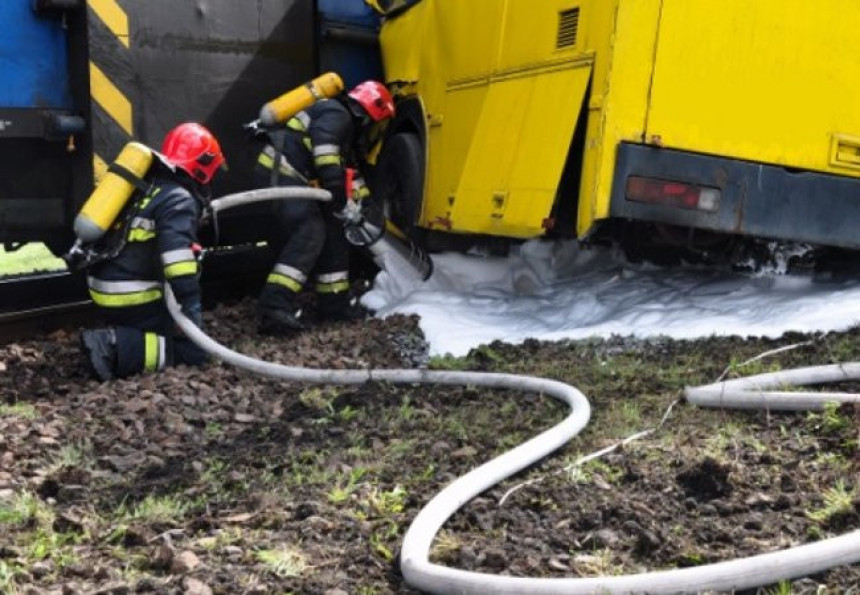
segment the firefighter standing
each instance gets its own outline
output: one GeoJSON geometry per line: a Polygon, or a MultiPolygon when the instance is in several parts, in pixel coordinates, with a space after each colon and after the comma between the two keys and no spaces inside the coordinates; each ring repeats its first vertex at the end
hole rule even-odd
{"type": "Polygon", "coordinates": [[[91,298],[105,315],[110,327],[83,331],[81,335],[82,346],[96,375],[103,380],[132,375],[144,371],[155,371],[172,364],[202,365],[208,357],[197,345],[178,333],[164,301],[162,286],[167,281],[184,313],[200,327],[202,320],[197,239],[198,225],[209,196],[208,185],[217,169],[225,162],[218,140],[206,129],[197,123],[185,123],[174,128],[165,137],[161,153],[143,180],[146,188],[127,229],[126,243],[115,257],[88,268],[87,279],[91,298]]]}
{"type": "Polygon", "coordinates": [[[279,235],[276,240],[279,250],[277,260],[259,297],[260,331],[266,334],[286,334],[305,328],[296,299],[310,275],[314,275],[318,314],[322,320],[347,320],[365,317],[366,313],[359,305],[350,303],[349,284],[349,245],[344,236],[342,220],[348,215],[347,198],[364,199],[369,193],[361,176],[352,174],[380,134],[383,124],[394,115],[394,102],[385,85],[375,81],[365,81],[348,92],[329,99],[322,99],[295,115],[279,127],[267,130],[265,136],[267,143],[259,155],[256,170],[258,185],[263,186],[318,186],[332,193],[332,201],[327,203],[310,200],[279,201],[274,206],[279,235]],[[351,198],[347,196],[349,182],[351,198]]]}

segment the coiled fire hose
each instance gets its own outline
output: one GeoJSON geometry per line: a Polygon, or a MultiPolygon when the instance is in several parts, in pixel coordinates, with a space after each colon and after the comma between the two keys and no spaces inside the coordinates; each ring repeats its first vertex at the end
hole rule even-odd
{"type": "MultiPolygon", "coordinates": [[[[554,380],[509,374],[457,371],[435,371],[408,369],[370,370],[309,369],[262,361],[231,350],[210,338],[183,314],[168,284],[165,285],[165,296],[168,309],[179,327],[189,338],[211,355],[227,363],[260,375],[284,380],[328,384],[360,384],[368,382],[387,382],[398,384],[470,385],[545,394],[565,402],[570,408],[570,414],[557,425],[473,470],[448,485],[419,512],[404,536],[400,558],[403,577],[410,586],[430,593],[447,594],[607,594],[636,593],[663,594],[752,588],[810,575],[838,566],[860,562],[860,531],[779,551],[697,567],[620,576],[584,578],[537,578],[509,577],[454,569],[429,562],[429,553],[436,534],[452,515],[474,497],[565,445],[585,427],[590,417],[590,405],[585,396],[575,387],[554,380]]],[[[685,393],[690,402],[702,406],[721,407],[734,406],[796,409],[801,402],[804,407],[821,407],[826,401],[841,400],[860,401],[860,396],[843,394],[766,392],[762,389],[783,385],[787,381],[798,384],[810,384],[860,378],[860,363],[815,367],[780,373],[767,374],[687,389],[685,393]]],[[[311,198],[325,200],[319,191],[285,193],[271,192],[268,199],[311,198]]],[[[236,196],[232,195],[219,200],[231,199],[230,206],[245,204],[236,196]]]]}

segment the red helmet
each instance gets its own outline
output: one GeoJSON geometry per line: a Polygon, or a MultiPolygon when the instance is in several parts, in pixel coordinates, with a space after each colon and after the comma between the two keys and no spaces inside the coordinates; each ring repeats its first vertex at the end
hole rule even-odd
{"type": "Polygon", "coordinates": [[[347,94],[364,108],[373,121],[377,122],[394,116],[395,110],[394,103],[391,95],[387,88],[380,82],[371,80],[360,83],[347,94]]]}
{"type": "Polygon", "coordinates": [[[210,182],[216,170],[223,164],[225,160],[218,141],[210,131],[198,123],[184,123],[177,126],[166,134],[161,152],[169,163],[183,170],[200,183],[206,184],[210,182]]]}

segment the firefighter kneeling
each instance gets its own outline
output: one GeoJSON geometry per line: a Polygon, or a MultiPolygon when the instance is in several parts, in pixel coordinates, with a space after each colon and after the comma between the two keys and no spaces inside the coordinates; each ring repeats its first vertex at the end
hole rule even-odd
{"type": "MultiPolygon", "coordinates": [[[[155,152],[147,173],[139,179],[118,161],[109,170],[134,185],[134,191],[124,209],[124,224],[114,223],[107,233],[121,234],[116,250],[108,258],[91,260],[87,265],[87,280],[91,298],[105,315],[111,327],[81,332],[81,342],[95,375],[104,380],[132,375],[144,371],[156,371],[173,364],[201,365],[207,361],[207,354],[177,330],[164,302],[163,283],[168,282],[185,314],[200,327],[202,323],[197,237],[199,222],[210,195],[208,185],[224,159],[219,143],[207,129],[197,123],[185,123],[176,127],[166,135],[160,155],[155,152]]],[[[92,231],[92,225],[84,225],[80,229],[92,231]]],[[[82,234],[76,221],[76,230],[80,239],[82,234]]]]}

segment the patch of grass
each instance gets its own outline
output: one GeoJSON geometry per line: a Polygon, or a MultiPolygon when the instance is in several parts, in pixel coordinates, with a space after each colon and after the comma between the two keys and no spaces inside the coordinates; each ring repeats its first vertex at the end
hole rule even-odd
{"type": "Polygon", "coordinates": [[[774,586],[769,588],[764,591],[764,595],[789,595],[793,592],[790,581],[781,581],[774,586]]]}
{"type": "Polygon", "coordinates": [[[367,496],[366,501],[369,508],[382,516],[387,516],[396,513],[403,512],[408,494],[406,490],[401,486],[396,486],[390,490],[380,490],[374,487],[367,496]]]}
{"type": "Polygon", "coordinates": [[[431,557],[435,557],[441,559],[451,559],[451,557],[462,549],[463,544],[456,534],[442,529],[437,535],[434,541],[431,551],[431,557]]]}
{"type": "Polygon", "coordinates": [[[573,557],[574,566],[582,576],[607,575],[616,575],[620,574],[621,570],[619,566],[613,564],[613,554],[612,550],[603,548],[593,551],[587,554],[579,554],[573,557]]]}
{"type": "MultiPolygon", "coordinates": [[[[743,358],[733,354],[727,369],[731,372],[737,372],[737,376],[751,376],[779,371],[783,369],[779,362],[772,359],[753,359],[743,358]]],[[[729,374],[728,378],[732,378],[732,374],[729,374]]]]}
{"type": "Polygon", "coordinates": [[[637,432],[642,430],[644,425],[642,411],[640,403],[635,399],[629,399],[619,402],[615,402],[606,411],[602,412],[602,417],[606,418],[600,423],[611,429],[619,435],[623,436],[637,432]]]}
{"type": "Polygon", "coordinates": [[[30,524],[40,526],[50,526],[54,519],[54,514],[51,508],[33,493],[25,492],[16,495],[8,502],[0,502],[0,524],[30,524]]]}
{"type": "Polygon", "coordinates": [[[13,563],[8,563],[4,560],[0,560],[0,593],[11,595],[16,595],[18,591],[14,583],[15,575],[22,569],[13,563]]]}
{"type": "Polygon", "coordinates": [[[699,566],[705,563],[706,561],[704,557],[701,553],[695,552],[689,553],[682,553],[679,557],[680,565],[684,567],[699,566]]]}
{"type": "Polygon", "coordinates": [[[239,543],[244,539],[243,530],[239,527],[229,527],[224,530],[218,530],[215,535],[208,535],[200,538],[195,542],[203,549],[209,551],[213,551],[228,545],[239,543]]]}
{"type": "Polygon", "coordinates": [[[54,471],[61,469],[69,469],[73,468],[82,469],[90,469],[92,466],[92,449],[91,445],[84,443],[64,445],[52,458],[50,468],[54,471]]]}
{"type": "MultiPolygon", "coordinates": [[[[28,563],[48,559],[52,560],[58,570],[80,560],[72,547],[87,537],[73,533],[57,533],[53,528],[56,516],[52,508],[33,493],[25,492],[15,496],[8,502],[0,503],[0,532],[12,531],[15,536],[15,529],[18,529],[16,541],[26,547],[24,556],[28,563]]],[[[0,571],[0,588],[14,576],[17,567],[6,564],[0,571]]]]}
{"type": "Polygon", "coordinates": [[[326,485],[335,481],[336,471],[325,464],[328,454],[324,451],[310,449],[298,452],[290,463],[285,482],[296,486],[309,485],[326,485]]]}
{"type": "Polygon", "coordinates": [[[333,405],[333,401],[340,395],[338,387],[328,386],[312,386],[304,390],[300,393],[298,398],[301,403],[309,409],[317,411],[324,412],[329,415],[334,414],[333,405]]]}
{"type": "Polygon", "coordinates": [[[16,417],[25,420],[32,420],[39,417],[38,411],[31,405],[24,403],[16,403],[11,405],[5,404],[0,404],[0,417],[16,417]]]}
{"type": "Polygon", "coordinates": [[[180,496],[173,495],[157,496],[150,495],[134,507],[128,508],[123,502],[116,514],[121,518],[138,521],[147,522],[172,523],[181,519],[194,506],[193,502],[184,501],[180,496]]]}
{"type": "Polygon", "coordinates": [[[395,539],[399,532],[399,525],[395,523],[388,523],[384,526],[374,531],[370,538],[370,542],[375,552],[388,562],[392,562],[395,558],[395,554],[386,542],[395,539]]]}
{"type": "Polygon", "coordinates": [[[358,483],[367,472],[367,469],[363,467],[356,467],[351,470],[348,477],[345,482],[341,482],[329,490],[327,497],[328,501],[333,504],[341,504],[348,500],[352,494],[356,491],[358,483]]]}
{"type": "Polygon", "coordinates": [[[77,562],[79,558],[70,546],[74,545],[80,541],[80,537],[74,534],[66,533],[57,533],[47,528],[42,528],[34,534],[28,546],[28,557],[32,560],[38,560],[51,559],[59,569],[77,562]]]}
{"type": "Polygon", "coordinates": [[[255,553],[255,558],[260,562],[265,565],[270,572],[281,578],[290,578],[302,576],[309,567],[306,557],[301,551],[295,548],[285,547],[272,550],[260,550],[255,553]]]}
{"type": "Polygon", "coordinates": [[[733,421],[727,421],[718,425],[715,430],[704,442],[704,453],[708,456],[718,461],[725,461],[728,451],[739,449],[748,437],[748,433],[744,426],[737,422],[733,421]]]}
{"type": "MultiPolygon", "coordinates": [[[[571,462],[568,472],[568,478],[572,483],[579,484],[589,484],[593,482],[596,476],[600,476],[609,483],[617,483],[622,477],[624,472],[620,469],[607,464],[599,459],[593,459],[581,465],[575,465],[571,462]]],[[[577,460],[582,457],[576,456],[573,461],[577,460]]]]}
{"type": "Polygon", "coordinates": [[[337,415],[340,420],[344,422],[348,422],[358,417],[360,413],[360,411],[349,405],[348,405],[337,411],[337,415]]]}
{"type": "Polygon", "coordinates": [[[434,356],[430,357],[428,364],[429,369],[442,370],[462,371],[472,369],[471,362],[468,358],[455,357],[449,354],[446,354],[442,356],[434,356]]]}
{"type": "Polygon", "coordinates": [[[14,251],[10,251],[0,248],[0,276],[46,271],[61,271],[67,268],[63,260],[54,256],[44,244],[38,243],[29,243],[14,251]]]}
{"type": "Polygon", "coordinates": [[[839,480],[836,485],[826,490],[823,495],[824,499],[824,507],[818,510],[807,513],[807,517],[816,522],[823,524],[828,522],[835,517],[840,515],[852,513],[853,509],[853,502],[856,490],[850,490],[846,488],[844,481],[839,480]]]}
{"type": "Polygon", "coordinates": [[[842,454],[831,452],[820,452],[814,460],[814,463],[820,467],[832,469],[835,473],[840,473],[844,475],[850,473],[853,463],[842,454]]]}
{"type": "Polygon", "coordinates": [[[820,430],[828,434],[838,434],[844,430],[849,429],[852,425],[852,420],[842,412],[842,406],[837,402],[825,402],[821,412],[812,412],[808,414],[808,419],[814,424],[815,428],[820,430]]]}
{"type": "Polygon", "coordinates": [[[396,441],[390,444],[385,450],[385,460],[389,462],[391,461],[395,461],[401,458],[407,458],[413,454],[417,445],[416,441],[407,439],[408,440],[396,441]]]}

